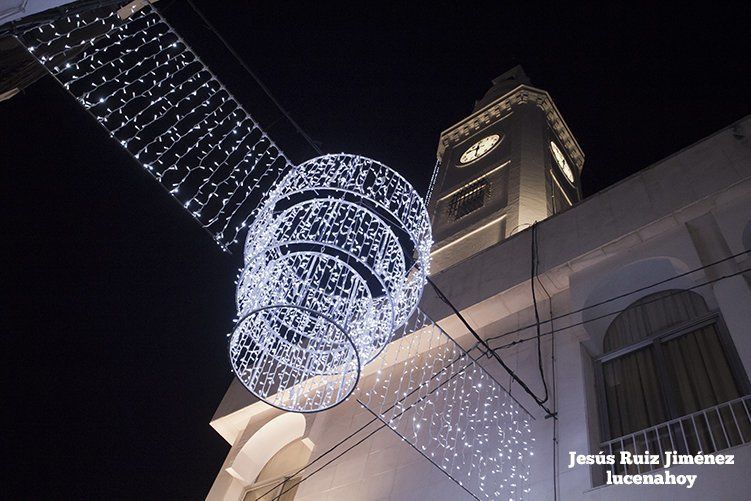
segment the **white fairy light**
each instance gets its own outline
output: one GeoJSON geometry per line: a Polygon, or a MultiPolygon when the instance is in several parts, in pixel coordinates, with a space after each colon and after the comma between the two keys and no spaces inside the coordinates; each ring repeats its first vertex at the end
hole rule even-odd
{"type": "Polygon", "coordinates": [[[340,403],[355,389],[362,366],[373,360],[391,339],[393,332],[409,318],[419,301],[426,279],[432,242],[429,219],[421,197],[400,175],[381,163],[359,156],[341,154],[322,156],[301,164],[286,175],[271,192],[249,229],[245,247],[245,266],[241,274],[237,295],[239,322],[230,342],[230,360],[239,380],[255,395],[274,406],[298,412],[318,411],[340,403]]]}
{"type": "MultiPolygon", "coordinates": [[[[477,363],[419,310],[415,311],[428,270],[431,240],[429,221],[422,201],[403,179],[380,163],[349,155],[323,156],[295,168],[258,124],[155,9],[148,5],[123,22],[112,9],[99,9],[87,15],[74,15],[27,31],[20,40],[96,120],[225,248],[239,241],[239,233],[249,227],[245,250],[246,262],[238,284],[239,323],[230,338],[230,356],[235,373],[250,391],[275,406],[296,411],[322,410],[346,399],[357,385],[361,367],[368,362],[379,365],[373,379],[357,399],[425,457],[477,497],[487,499],[519,499],[529,490],[530,423],[527,414],[477,363]],[[409,333],[425,328],[432,329],[428,350],[409,333]],[[382,351],[401,325],[396,350],[382,351]],[[386,360],[395,353],[404,363],[386,360]]],[[[435,184],[437,168],[428,188],[428,202],[435,184]]]]}
{"type": "Polygon", "coordinates": [[[396,335],[398,339],[376,360],[381,376],[364,382],[358,392],[358,402],[372,413],[448,476],[478,499],[522,499],[528,490],[531,449],[534,439],[531,435],[530,416],[478,363],[425,314],[418,309],[396,335]]]}
{"type": "Polygon", "coordinates": [[[28,49],[102,126],[122,146],[208,231],[219,245],[226,248],[238,242],[240,233],[255,216],[264,194],[292,165],[251,116],[153,7],[146,6],[126,20],[121,20],[112,8],[102,8],[83,15],[77,14],[27,31],[20,39],[28,49]]]}

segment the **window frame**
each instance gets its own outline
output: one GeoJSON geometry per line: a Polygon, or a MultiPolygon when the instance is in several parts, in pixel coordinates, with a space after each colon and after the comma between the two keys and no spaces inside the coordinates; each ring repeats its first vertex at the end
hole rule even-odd
{"type": "MultiPolygon", "coordinates": [[[[740,391],[744,395],[751,393],[751,387],[746,372],[725,324],[719,311],[713,310],[706,314],[666,329],[634,343],[603,354],[594,360],[594,370],[598,415],[600,427],[600,441],[603,442],[619,438],[611,435],[603,368],[603,364],[631,353],[652,346],[654,355],[658,380],[662,395],[663,403],[668,414],[668,421],[682,417],[677,411],[678,405],[676,393],[670,389],[677,387],[673,376],[666,368],[662,346],[664,342],[684,336],[704,327],[714,325],[724,354],[728,361],[729,369],[740,391]]],[[[653,426],[660,424],[656,422],[653,426]]]]}

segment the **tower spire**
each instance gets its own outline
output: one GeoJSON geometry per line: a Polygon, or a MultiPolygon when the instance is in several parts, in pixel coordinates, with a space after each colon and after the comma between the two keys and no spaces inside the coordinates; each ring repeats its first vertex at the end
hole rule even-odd
{"type": "Polygon", "coordinates": [[[492,80],[492,86],[480,100],[475,101],[473,112],[475,112],[511,91],[520,85],[531,85],[531,81],[520,64],[515,66],[492,80]]]}

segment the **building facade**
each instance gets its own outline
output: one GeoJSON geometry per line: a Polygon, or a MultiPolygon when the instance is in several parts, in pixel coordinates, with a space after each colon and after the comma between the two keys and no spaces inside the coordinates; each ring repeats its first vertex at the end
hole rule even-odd
{"type": "MultiPolygon", "coordinates": [[[[744,119],[582,201],[579,180],[585,157],[548,93],[533,87],[519,66],[499,77],[468,117],[442,133],[437,150],[441,165],[430,207],[435,239],[432,278],[477,332],[538,396],[545,394],[550,416],[489,356],[479,362],[532,414],[531,429],[535,438],[534,455],[530,456],[525,499],[734,499],[751,489],[748,473],[751,462],[751,258],[751,116],[744,119]],[[721,453],[734,455],[734,465],[676,465],[667,469],[675,476],[697,475],[692,486],[614,485],[607,482],[624,474],[650,473],[664,475],[661,466],[571,464],[571,454],[645,453],[673,451],[686,455],[721,453]],[[539,355],[535,305],[540,319],[539,355]],[[533,258],[537,264],[535,276],[530,273],[533,258]]],[[[354,399],[316,415],[287,413],[257,401],[234,380],[210,424],[232,446],[207,499],[266,500],[456,500],[474,497],[386,426],[364,439],[352,434],[374,420],[354,399]],[[347,453],[327,453],[337,445],[347,453]]],[[[472,344],[468,330],[445,304],[427,290],[420,306],[464,347],[472,344]]]]}

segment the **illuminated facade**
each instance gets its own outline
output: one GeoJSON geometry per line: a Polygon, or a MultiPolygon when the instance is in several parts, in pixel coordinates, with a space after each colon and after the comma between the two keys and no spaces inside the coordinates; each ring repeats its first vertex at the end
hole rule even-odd
{"type": "MultiPolygon", "coordinates": [[[[585,157],[547,92],[534,88],[519,67],[499,77],[471,115],[442,133],[437,150],[441,165],[429,207],[435,240],[431,277],[479,333],[538,396],[548,392],[547,403],[558,419],[546,418],[545,412],[488,356],[477,360],[531,415],[529,426],[535,442],[524,499],[603,499],[730,499],[751,488],[747,473],[751,458],[751,401],[748,375],[751,371],[751,260],[745,251],[751,248],[751,116],[582,201],[579,180],[585,157]],[[681,465],[669,468],[673,475],[697,475],[691,490],[684,485],[656,487],[606,485],[608,478],[625,473],[645,473],[646,468],[576,464],[569,469],[570,454],[639,452],[733,453],[735,465],[713,466],[681,465]],[[532,257],[538,261],[536,285],[544,379],[540,376],[530,269],[532,257]]],[[[377,420],[352,398],[322,413],[290,414],[256,400],[234,380],[210,424],[232,446],[207,499],[284,500],[454,500],[474,498],[447,474],[377,420]]],[[[459,319],[426,288],[420,307],[466,350],[474,343],[459,319]]],[[[422,366],[433,353],[418,342],[397,364],[366,368],[366,378],[398,376],[409,366],[422,366]]],[[[486,448],[504,451],[499,438],[490,435],[486,448]]],[[[454,463],[467,470],[480,467],[470,460],[454,463]]]]}

